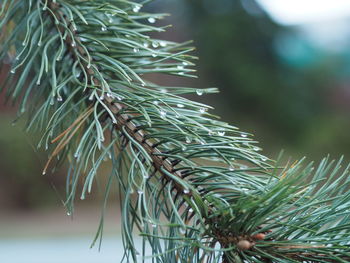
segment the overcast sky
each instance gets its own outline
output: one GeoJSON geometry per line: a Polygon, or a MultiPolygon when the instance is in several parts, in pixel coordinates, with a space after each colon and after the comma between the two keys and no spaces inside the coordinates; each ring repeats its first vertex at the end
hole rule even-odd
{"type": "Polygon", "coordinates": [[[257,0],[268,12],[275,20],[282,24],[289,25],[298,25],[308,23],[319,22],[350,17],[350,0],[257,0]]]}

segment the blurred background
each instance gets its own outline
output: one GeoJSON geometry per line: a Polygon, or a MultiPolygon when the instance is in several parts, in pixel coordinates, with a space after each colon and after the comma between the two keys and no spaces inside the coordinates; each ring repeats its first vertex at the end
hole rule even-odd
{"type": "MultiPolygon", "coordinates": [[[[172,14],[166,20],[157,22],[161,25],[173,25],[167,32],[158,37],[179,41],[193,39],[196,47],[198,79],[168,78],[166,84],[187,85],[199,88],[218,87],[222,93],[194,98],[215,107],[214,113],[243,130],[254,134],[267,155],[274,159],[283,148],[286,156],[298,159],[304,156],[316,161],[328,154],[335,158],[344,155],[346,160],[350,160],[350,56],[350,2],[346,0],[328,1],[302,0],[156,0],[146,9],[172,14]]],[[[66,263],[81,262],[120,262],[122,246],[119,227],[120,221],[116,197],[112,197],[106,218],[105,237],[100,254],[96,248],[89,250],[100,218],[100,192],[99,188],[89,200],[77,201],[74,218],[67,216],[63,207],[65,174],[63,170],[41,177],[41,170],[46,160],[45,154],[37,150],[34,137],[25,133],[23,119],[13,123],[16,118],[16,106],[4,105],[4,94],[0,94],[0,262],[16,263],[21,262],[62,262],[63,257],[66,263]]],[[[4,64],[0,68],[2,81],[9,65],[4,64]]]]}

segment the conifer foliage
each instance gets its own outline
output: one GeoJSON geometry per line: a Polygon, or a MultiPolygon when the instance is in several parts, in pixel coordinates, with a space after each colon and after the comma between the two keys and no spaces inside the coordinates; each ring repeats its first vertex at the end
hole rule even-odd
{"type": "MultiPolygon", "coordinates": [[[[145,12],[143,7],[150,1],[134,2],[122,0],[0,0],[0,61],[10,61],[12,67],[1,89],[6,89],[6,98],[18,105],[20,114],[28,117],[27,129],[42,136],[38,147],[44,147],[48,153],[48,161],[42,173],[50,172],[63,161],[69,161],[66,183],[67,194],[65,203],[68,215],[74,212],[74,199],[84,199],[94,186],[102,162],[108,160],[112,166],[105,190],[106,203],[111,188],[117,183],[121,202],[124,262],[350,262],[350,181],[348,167],[341,169],[341,163],[324,159],[317,167],[300,161],[281,169],[277,163],[260,154],[260,149],[250,135],[220,120],[209,112],[210,106],[186,99],[182,95],[213,93],[216,89],[199,89],[164,86],[148,81],[147,74],[152,73],[177,75],[181,77],[193,77],[193,58],[189,43],[177,43],[149,37],[151,32],[162,32],[166,29],[155,24],[165,15],[145,12]],[[143,239],[143,245],[138,248],[134,240],[137,235],[143,239]],[[83,181],[82,189],[77,186],[83,181]]],[[[103,216],[95,240],[103,236],[103,216]]]]}

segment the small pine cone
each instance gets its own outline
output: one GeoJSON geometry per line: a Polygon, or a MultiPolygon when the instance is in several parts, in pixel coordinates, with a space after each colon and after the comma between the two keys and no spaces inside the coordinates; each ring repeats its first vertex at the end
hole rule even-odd
{"type": "Polygon", "coordinates": [[[253,245],[254,244],[246,240],[241,240],[237,243],[237,247],[241,250],[246,250],[250,249],[253,245]]]}
{"type": "Polygon", "coordinates": [[[259,233],[252,236],[252,238],[256,240],[264,240],[266,236],[264,233],[259,233]]]}

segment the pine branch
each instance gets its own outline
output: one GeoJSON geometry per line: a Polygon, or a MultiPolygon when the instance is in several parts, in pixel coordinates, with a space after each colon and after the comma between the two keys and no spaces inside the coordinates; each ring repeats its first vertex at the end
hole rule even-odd
{"type": "MultiPolygon", "coordinates": [[[[94,1],[63,0],[29,1],[3,0],[0,13],[2,33],[0,59],[16,57],[12,71],[20,70],[19,74],[10,74],[5,85],[8,98],[19,104],[21,114],[28,112],[28,129],[44,134],[38,146],[44,145],[50,156],[44,172],[66,159],[72,164],[67,176],[67,213],[72,214],[79,180],[84,179],[81,200],[90,192],[103,160],[110,158],[112,165],[111,175],[106,185],[105,206],[114,179],[118,182],[122,209],[125,261],[137,261],[139,252],[132,239],[136,228],[152,252],[155,261],[165,262],[347,262],[349,257],[349,213],[350,201],[348,171],[340,172],[340,162],[335,165],[325,159],[314,173],[310,164],[304,167],[301,162],[285,168],[281,173],[275,164],[259,153],[260,149],[250,137],[208,113],[209,106],[185,99],[180,95],[211,93],[216,89],[197,90],[183,87],[163,87],[146,80],[142,75],[152,72],[192,77],[191,48],[184,44],[149,38],[148,32],[162,32],[165,28],[149,25],[164,15],[140,12],[142,4],[124,0],[94,1]]],[[[102,237],[103,217],[95,241],[102,237]]],[[[145,245],[141,257],[145,256],[145,245]]]]}
{"type": "MultiPolygon", "coordinates": [[[[172,181],[172,178],[161,170],[162,166],[167,172],[173,174],[173,176],[182,179],[181,172],[174,172],[174,167],[168,160],[160,156],[161,153],[154,144],[150,142],[145,138],[145,134],[133,123],[132,116],[121,113],[122,111],[128,107],[120,102],[116,102],[109,96],[102,94],[99,99],[106,101],[106,105],[114,115],[116,128],[123,133],[124,126],[128,136],[122,135],[125,137],[131,137],[141,145],[151,158],[154,166],[167,180],[172,181]]],[[[101,86],[101,84],[95,77],[95,72],[88,65],[89,58],[86,53],[76,32],[74,32],[73,27],[66,15],[59,11],[60,6],[56,3],[50,1],[48,5],[52,12],[52,19],[60,17],[64,20],[63,21],[57,20],[62,24],[69,25],[70,29],[73,33],[73,39],[69,35],[65,41],[71,55],[75,61],[77,58],[74,53],[73,46],[76,46],[79,56],[86,59],[82,63],[87,74],[87,78],[91,81],[90,85],[97,86],[101,86]]],[[[178,192],[183,193],[185,189],[184,190],[183,186],[175,181],[174,186],[178,192]]],[[[64,33],[64,27],[60,26],[58,28],[63,35],[64,33]]],[[[192,193],[188,193],[189,197],[192,193]]],[[[89,63],[94,63],[93,60],[89,63]]]]}

